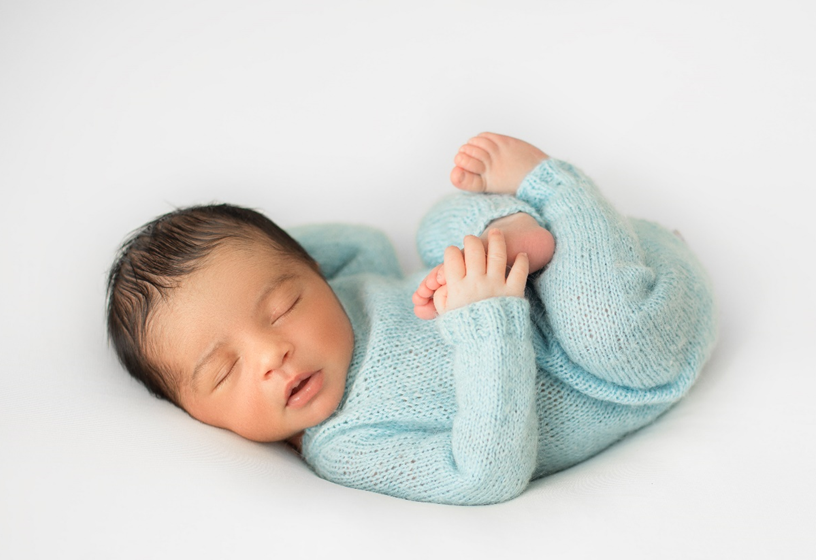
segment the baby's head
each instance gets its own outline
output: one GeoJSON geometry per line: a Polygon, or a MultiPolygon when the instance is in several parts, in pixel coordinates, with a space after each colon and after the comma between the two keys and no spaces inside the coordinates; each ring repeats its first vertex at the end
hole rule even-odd
{"type": "Polygon", "coordinates": [[[353,347],[352,327],[338,299],[322,276],[315,261],[296,241],[261,213],[227,204],[185,208],[163,215],[139,229],[123,243],[108,279],[108,333],[122,365],[155,396],[171,401],[202,422],[231,430],[254,441],[279,441],[293,438],[332,415],[342,398],[353,347]]]}

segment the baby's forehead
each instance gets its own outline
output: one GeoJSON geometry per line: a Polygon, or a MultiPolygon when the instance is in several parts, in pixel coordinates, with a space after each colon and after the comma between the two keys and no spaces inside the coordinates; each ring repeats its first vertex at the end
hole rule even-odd
{"type": "Polygon", "coordinates": [[[202,309],[214,313],[227,308],[216,305],[217,301],[230,301],[237,305],[251,305],[263,291],[289,280],[296,279],[304,273],[308,266],[266,241],[245,239],[230,239],[222,242],[200,261],[191,273],[176,280],[173,286],[163,294],[151,313],[149,331],[165,339],[169,335],[174,335],[178,324],[198,324],[202,319],[202,309]]]}
{"type": "Polygon", "coordinates": [[[256,263],[262,260],[268,265],[273,265],[275,270],[290,269],[297,266],[298,259],[296,255],[290,253],[278,246],[261,233],[252,233],[250,234],[226,238],[218,242],[194,267],[193,274],[212,267],[225,266],[233,266],[237,263],[245,261],[256,263]]]}
{"type": "Polygon", "coordinates": [[[215,246],[215,250],[240,250],[252,253],[269,253],[274,255],[283,256],[287,255],[286,251],[279,246],[264,233],[251,226],[242,226],[235,233],[220,240],[215,246]]]}

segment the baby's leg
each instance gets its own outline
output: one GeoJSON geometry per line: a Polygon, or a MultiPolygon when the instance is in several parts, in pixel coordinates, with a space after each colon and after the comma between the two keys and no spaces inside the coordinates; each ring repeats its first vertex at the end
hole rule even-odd
{"type": "MultiPolygon", "coordinates": [[[[493,133],[482,133],[461,146],[454,159],[456,166],[451,173],[451,181],[457,188],[468,191],[514,195],[527,174],[549,156],[529,143],[513,138],[493,133]]],[[[521,252],[527,253],[530,263],[530,273],[535,272],[543,268],[551,259],[554,251],[554,237],[530,213],[521,212],[499,218],[489,223],[481,233],[482,240],[487,246],[487,233],[492,227],[503,231],[507,246],[508,264],[512,265],[515,258],[521,252]]]]}
{"type": "Polygon", "coordinates": [[[658,224],[626,218],[617,212],[588,177],[567,163],[551,159],[526,177],[516,195],[537,209],[555,236],[559,249],[544,273],[534,280],[533,285],[543,306],[537,320],[549,347],[538,354],[549,370],[563,369],[561,378],[586,392],[593,386],[599,388],[599,395],[622,394],[635,389],[627,398],[640,399],[660,393],[670,400],[678,398],[687,389],[711,351],[717,331],[711,287],[703,268],[684,242],[658,224]]]}
{"type": "MultiPolygon", "coordinates": [[[[468,191],[515,193],[516,197],[491,194],[465,195],[431,214],[419,236],[420,255],[429,266],[440,263],[444,245],[458,244],[466,233],[483,231],[491,221],[520,211],[530,215],[557,239],[558,249],[544,272],[531,280],[541,306],[534,302],[532,315],[542,335],[536,351],[540,365],[570,385],[603,400],[633,404],[675,401],[686,391],[710,353],[716,336],[716,319],[711,287],[704,270],[685,243],[657,224],[624,218],[605,200],[591,180],[567,163],[548,159],[546,155],[523,141],[484,133],[461,148],[451,178],[455,186],[468,191]]],[[[417,296],[419,300],[444,284],[444,271],[436,269],[417,296]]],[[[427,308],[418,312],[430,315],[427,308]]]]}

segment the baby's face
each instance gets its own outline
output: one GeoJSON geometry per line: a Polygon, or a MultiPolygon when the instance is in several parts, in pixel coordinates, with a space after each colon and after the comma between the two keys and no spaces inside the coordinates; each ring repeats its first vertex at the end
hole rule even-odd
{"type": "Polygon", "coordinates": [[[149,325],[151,357],[172,373],[178,381],[180,403],[189,414],[202,422],[227,429],[254,441],[280,441],[290,438],[323,421],[335,411],[342,397],[353,348],[353,334],[350,322],[337,298],[323,278],[306,264],[284,258],[262,243],[227,242],[212,253],[202,267],[184,280],[155,311],[149,325]]]}

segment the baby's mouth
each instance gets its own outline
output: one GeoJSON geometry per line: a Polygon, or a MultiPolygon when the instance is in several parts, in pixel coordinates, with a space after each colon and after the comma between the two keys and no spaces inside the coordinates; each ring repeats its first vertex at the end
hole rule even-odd
{"type": "Polygon", "coordinates": [[[322,389],[323,379],[322,370],[305,374],[296,378],[291,382],[291,386],[288,390],[286,406],[292,408],[300,408],[306,404],[322,389]]]}
{"type": "Polygon", "coordinates": [[[310,377],[303,380],[294,387],[291,392],[290,397],[295,394],[306,384],[308,380],[311,376],[310,377]]]}

